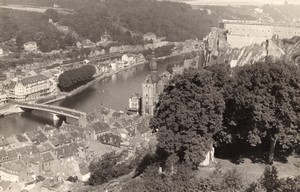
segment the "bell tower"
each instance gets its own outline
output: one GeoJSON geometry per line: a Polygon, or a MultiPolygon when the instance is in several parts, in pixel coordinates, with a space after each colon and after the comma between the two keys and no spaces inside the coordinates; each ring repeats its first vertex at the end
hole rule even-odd
{"type": "Polygon", "coordinates": [[[144,81],[142,85],[143,89],[141,90],[143,91],[142,98],[142,111],[143,115],[153,115],[154,113],[154,109],[157,102],[157,84],[159,79],[157,71],[157,63],[155,58],[154,51],[153,51],[151,56],[150,58],[150,62],[148,66],[149,68],[149,73],[144,81]]]}

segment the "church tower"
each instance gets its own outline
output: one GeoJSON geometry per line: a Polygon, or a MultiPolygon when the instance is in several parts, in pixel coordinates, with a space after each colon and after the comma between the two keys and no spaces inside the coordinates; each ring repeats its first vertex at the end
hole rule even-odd
{"type": "Polygon", "coordinates": [[[142,111],[143,115],[154,115],[154,110],[158,99],[157,88],[157,84],[159,80],[159,78],[157,72],[157,61],[156,63],[154,52],[153,52],[150,59],[149,68],[149,73],[144,81],[142,85],[142,111]]]}

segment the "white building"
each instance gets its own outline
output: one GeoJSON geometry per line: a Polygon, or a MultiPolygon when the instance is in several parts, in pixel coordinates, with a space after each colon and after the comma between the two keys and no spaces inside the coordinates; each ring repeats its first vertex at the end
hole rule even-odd
{"type": "Polygon", "coordinates": [[[141,109],[141,100],[142,100],[140,95],[136,93],[137,94],[132,95],[129,99],[129,108],[128,110],[136,112],[139,112],[141,109]]]}
{"type": "Polygon", "coordinates": [[[30,41],[26,43],[22,46],[24,46],[24,50],[30,52],[36,52],[38,49],[37,43],[33,41],[30,41]]]}
{"type": "Polygon", "coordinates": [[[50,81],[50,79],[43,75],[35,75],[37,76],[33,76],[25,78],[20,81],[17,82],[14,88],[14,94],[13,99],[21,101],[39,99],[46,96],[50,94],[53,86],[56,86],[53,81],[50,81]]]}
{"type": "Polygon", "coordinates": [[[146,41],[151,41],[156,42],[157,41],[157,37],[156,34],[150,32],[143,35],[143,40],[146,41]]]}
{"type": "Polygon", "coordinates": [[[110,64],[112,69],[113,70],[117,70],[117,63],[112,63],[110,64]]]}
{"type": "Polygon", "coordinates": [[[134,62],[134,57],[130,54],[124,54],[121,59],[123,61],[126,63],[126,62],[130,64],[133,62],[134,62]]]}

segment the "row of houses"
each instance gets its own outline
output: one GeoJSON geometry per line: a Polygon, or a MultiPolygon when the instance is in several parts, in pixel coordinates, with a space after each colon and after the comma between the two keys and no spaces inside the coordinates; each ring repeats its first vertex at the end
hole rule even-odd
{"type": "MultiPolygon", "coordinates": [[[[83,163],[105,153],[101,148],[91,146],[97,146],[102,145],[122,149],[131,149],[136,147],[144,141],[149,141],[151,136],[148,126],[149,122],[149,118],[143,118],[139,116],[130,116],[112,110],[108,110],[103,108],[100,120],[95,120],[87,127],[83,129],[73,125],[65,124],[59,129],[49,126],[44,127],[40,129],[22,134],[13,135],[6,138],[0,137],[0,174],[1,180],[25,183],[35,180],[39,175],[54,174],[55,167],[59,167],[63,170],[63,166],[76,162],[83,163]]],[[[87,166],[80,167],[76,173],[83,179],[87,179],[88,172],[86,172],[87,166]]],[[[65,172],[61,171],[61,175],[65,172]]]]}
{"type": "Polygon", "coordinates": [[[1,138],[2,144],[2,150],[0,150],[0,179],[6,181],[21,183],[25,183],[33,181],[39,176],[52,171],[53,167],[58,166],[65,162],[69,162],[79,156],[79,152],[82,151],[81,158],[85,158],[82,147],[79,146],[76,141],[83,141],[84,137],[80,134],[82,130],[79,131],[73,130],[67,133],[59,132],[56,128],[48,127],[45,131],[39,130],[17,135],[11,136],[7,138],[1,138]],[[19,144],[17,145],[13,142],[11,142],[13,137],[19,144]],[[21,144],[26,146],[13,148],[17,146],[21,146],[21,144]],[[4,148],[7,144],[10,147],[4,148]],[[78,137],[82,137],[79,140],[78,137]]]}
{"type": "Polygon", "coordinates": [[[130,140],[135,137],[139,138],[146,141],[149,141],[152,134],[151,133],[148,126],[149,124],[150,116],[144,117],[140,117],[138,114],[134,116],[129,116],[126,114],[115,111],[107,111],[103,109],[101,112],[100,120],[96,120],[89,125],[86,130],[87,132],[87,136],[90,140],[99,141],[104,144],[113,146],[126,148],[130,147],[130,140]]]}

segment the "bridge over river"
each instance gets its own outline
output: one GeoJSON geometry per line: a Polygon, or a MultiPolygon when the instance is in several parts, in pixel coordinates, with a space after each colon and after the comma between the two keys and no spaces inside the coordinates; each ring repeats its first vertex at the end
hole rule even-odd
{"type": "Polygon", "coordinates": [[[60,118],[64,118],[66,119],[66,123],[75,124],[79,125],[81,127],[85,127],[87,124],[87,114],[84,112],[79,111],[74,109],[71,109],[63,107],[51,105],[44,104],[28,103],[15,102],[17,107],[19,107],[23,112],[35,110],[44,111],[53,114],[53,119],[54,121],[58,121],[60,118]]]}

